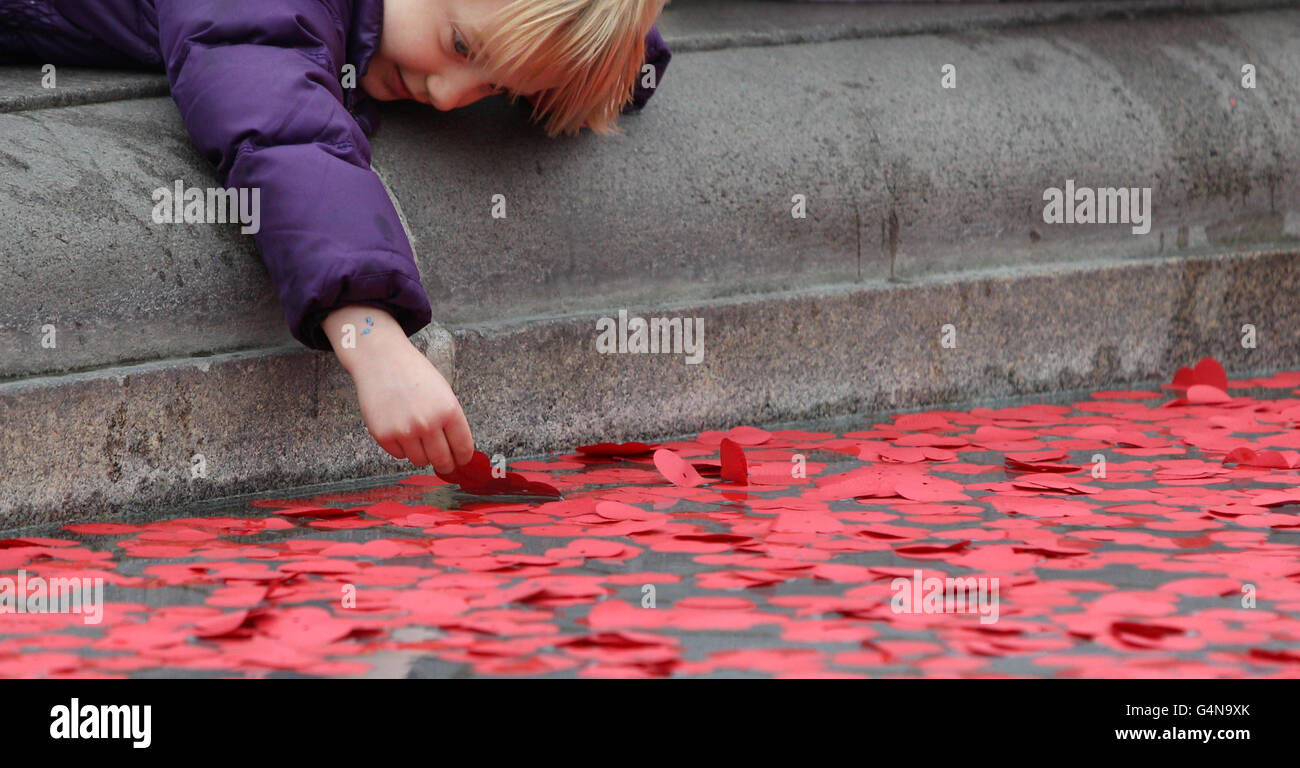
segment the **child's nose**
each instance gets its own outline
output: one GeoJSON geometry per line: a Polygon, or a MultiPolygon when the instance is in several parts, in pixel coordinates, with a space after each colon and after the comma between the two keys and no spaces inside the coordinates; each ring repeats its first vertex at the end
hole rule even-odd
{"type": "Polygon", "coordinates": [[[447,111],[469,105],[492,93],[494,89],[480,77],[451,75],[452,76],[434,75],[429,78],[428,85],[430,102],[438,110],[447,111]]]}

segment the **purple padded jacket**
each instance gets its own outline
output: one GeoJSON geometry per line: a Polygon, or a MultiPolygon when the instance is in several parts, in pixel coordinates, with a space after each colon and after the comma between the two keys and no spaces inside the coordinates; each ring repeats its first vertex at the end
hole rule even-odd
{"type": "MultiPolygon", "coordinates": [[[[272,279],[293,336],[312,349],[332,349],[319,324],[331,310],[351,303],[387,309],[410,336],[431,321],[431,311],[407,238],[383,184],[370,167],[371,152],[367,136],[377,125],[376,105],[359,86],[345,90],[339,83],[345,63],[354,65],[358,81],[378,47],[382,24],[383,0],[0,0],[0,63],[31,61],[61,65],[164,69],[183,121],[195,145],[215,166],[223,186],[261,188],[261,229],[254,237],[272,279]]],[[[646,39],[646,55],[660,82],[671,55],[656,28],[646,39]]],[[[626,111],[640,110],[652,93],[639,85],[626,111]]]]}

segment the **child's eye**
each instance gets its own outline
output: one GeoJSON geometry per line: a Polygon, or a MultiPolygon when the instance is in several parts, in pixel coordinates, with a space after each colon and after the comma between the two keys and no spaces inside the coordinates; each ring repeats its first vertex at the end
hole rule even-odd
{"type": "Polygon", "coordinates": [[[472,50],[461,34],[459,28],[453,26],[453,44],[455,52],[462,57],[468,59],[472,55],[472,50]]]}

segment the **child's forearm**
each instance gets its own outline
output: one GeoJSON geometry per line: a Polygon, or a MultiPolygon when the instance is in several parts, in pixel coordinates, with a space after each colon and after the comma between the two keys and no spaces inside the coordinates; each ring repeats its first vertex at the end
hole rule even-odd
{"type": "Polygon", "coordinates": [[[375,357],[401,348],[402,344],[409,344],[406,334],[396,320],[384,310],[365,305],[352,305],[334,310],[323,321],[322,326],[341,364],[351,373],[355,373],[358,366],[375,357]]]}

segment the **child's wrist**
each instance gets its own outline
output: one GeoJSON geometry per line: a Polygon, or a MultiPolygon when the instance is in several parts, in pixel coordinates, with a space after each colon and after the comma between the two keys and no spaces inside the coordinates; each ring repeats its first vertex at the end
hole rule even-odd
{"type": "Polygon", "coordinates": [[[386,311],[363,305],[352,305],[332,311],[321,324],[342,366],[355,376],[360,366],[379,358],[401,353],[410,342],[400,325],[386,311]]]}

